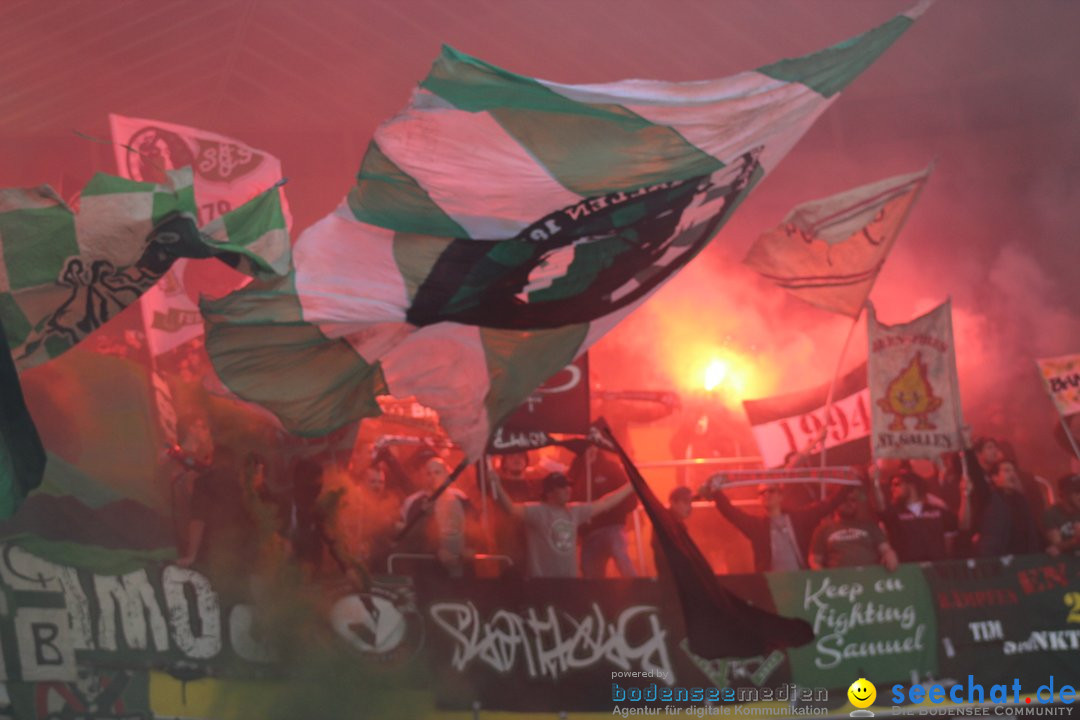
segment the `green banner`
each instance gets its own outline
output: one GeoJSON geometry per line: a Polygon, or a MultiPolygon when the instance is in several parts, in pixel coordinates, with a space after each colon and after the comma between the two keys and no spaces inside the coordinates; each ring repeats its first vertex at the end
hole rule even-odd
{"type": "Polygon", "coordinates": [[[873,678],[874,682],[909,682],[913,672],[937,673],[937,624],[929,589],[918,566],[905,564],[893,573],[874,567],[768,574],[767,578],[779,613],[806,619],[813,627],[816,639],[807,646],[788,651],[796,684],[812,687],[843,687],[861,677],[873,678]]]}

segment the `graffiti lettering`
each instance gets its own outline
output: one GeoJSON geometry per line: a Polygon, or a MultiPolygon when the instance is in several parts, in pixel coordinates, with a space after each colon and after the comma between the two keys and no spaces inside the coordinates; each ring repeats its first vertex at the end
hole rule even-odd
{"type": "Polygon", "coordinates": [[[519,432],[509,431],[499,428],[492,439],[491,448],[495,451],[502,451],[518,449],[531,449],[545,446],[551,444],[551,438],[544,431],[523,431],[519,432]]]}
{"type": "Polygon", "coordinates": [[[174,639],[182,652],[190,658],[207,659],[214,657],[220,652],[222,643],[220,610],[217,595],[212,589],[208,580],[203,576],[191,570],[170,566],[163,571],[162,584],[174,639]],[[184,591],[186,585],[194,591],[201,634],[195,635],[189,604],[184,591]]]}
{"type": "Polygon", "coordinates": [[[591,614],[579,619],[549,606],[542,610],[530,608],[522,614],[504,610],[497,611],[485,622],[472,602],[464,603],[434,603],[430,609],[431,618],[457,642],[451,662],[456,670],[463,671],[474,661],[478,661],[501,673],[508,673],[515,667],[520,653],[529,676],[557,678],[573,670],[589,667],[605,661],[621,669],[631,669],[635,664],[644,671],[661,671],[669,684],[676,682],[666,646],[666,631],[661,627],[657,607],[633,606],[623,610],[614,623],[608,623],[598,605],[594,604],[591,614]],[[642,639],[635,644],[631,637],[642,639]]]}
{"type": "Polygon", "coordinates": [[[694,664],[716,687],[727,688],[736,681],[748,680],[757,686],[762,686],[783,662],[785,656],[782,651],[775,650],[768,656],[757,656],[749,658],[733,658],[707,659],[690,651],[688,640],[684,638],[679,644],[680,648],[694,664]]]}
{"type": "Polygon", "coordinates": [[[28,681],[60,680],[73,677],[75,672],[75,661],[68,631],[66,612],[60,608],[19,608],[14,615],[14,628],[21,679],[28,681]]]}
{"type": "Polygon", "coordinates": [[[116,616],[119,611],[121,629],[128,647],[135,649],[148,649],[147,630],[149,626],[156,650],[167,650],[168,643],[165,620],[145,571],[140,570],[123,576],[98,576],[94,578],[95,593],[100,609],[98,617],[98,634],[101,649],[117,650],[117,637],[116,616]]]}

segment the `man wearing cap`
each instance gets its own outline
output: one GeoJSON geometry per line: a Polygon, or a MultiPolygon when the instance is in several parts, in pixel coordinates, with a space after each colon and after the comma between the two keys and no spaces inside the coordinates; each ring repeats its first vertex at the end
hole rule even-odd
{"type": "Polygon", "coordinates": [[[526,538],[526,573],[529,578],[580,578],[577,550],[577,536],[579,526],[594,516],[613,508],[634,491],[629,483],[591,503],[570,503],[571,482],[563,473],[553,472],[542,478],[541,502],[514,503],[502,489],[496,477],[494,481],[494,496],[503,510],[524,523],[526,538]]]}

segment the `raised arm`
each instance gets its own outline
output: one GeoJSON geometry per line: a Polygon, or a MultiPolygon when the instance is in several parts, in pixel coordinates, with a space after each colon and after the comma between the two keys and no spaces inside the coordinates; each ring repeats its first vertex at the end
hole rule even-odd
{"type": "Polygon", "coordinates": [[[884,514],[889,507],[880,483],[880,468],[874,463],[866,481],[864,481],[868,494],[874,510],[878,515],[884,514]]]}
{"type": "Polygon", "coordinates": [[[809,516],[813,517],[815,522],[819,522],[833,513],[853,489],[851,486],[838,486],[828,498],[823,501],[814,504],[801,511],[809,516]]]}
{"type": "Polygon", "coordinates": [[[493,497],[501,509],[508,514],[520,520],[524,519],[524,506],[513,502],[502,487],[501,482],[497,474],[493,473],[489,475],[491,483],[493,497]]]}
{"type": "Polygon", "coordinates": [[[614,491],[603,496],[590,504],[594,516],[612,509],[633,492],[633,485],[627,482],[626,484],[614,491]]]}
{"type": "Polygon", "coordinates": [[[754,530],[752,517],[734,506],[726,496],[721,486],[715,485],[710,480],[700,489],[699,494],[714,501],[716,508],[728,521],[745,535],[749,536],[754,530]]]}

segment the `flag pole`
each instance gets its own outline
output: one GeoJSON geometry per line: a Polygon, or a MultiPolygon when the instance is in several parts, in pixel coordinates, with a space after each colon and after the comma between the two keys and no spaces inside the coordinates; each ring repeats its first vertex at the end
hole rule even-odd
{"type": "Polygon", "coordinates": [[[963,417],[963,410],[958,377],[955,336],[953,331],[952,318],[951,296],[946,299],[949,305],[948,322],[948,327],[950,342],[950,353],[952,357],[951,376],[951,387],[954,403],[954,411],[957,436],[957,445],[960,450],[961,467],[963,476],[968,477],[967,449],[967,439],[964,431],[965,425],[963,417]]]}
{"type": "MultiPolygon", "coordinates": [[[[821,467],[825,467],[827,454],[825,445],[833,396],[845,353],[852,337],[856,326],[863,313],[865,306],[864,302],[855,318],[841,352],[826,401],[822,439],[821,467]]],[[[926,169],[924,176],[920,179],[911,200],[906,207],[892,235],[894,243],[900,234],[929,179],[936,165],[936,157],[926,169]]],[[[872,289],[884,265],[886,255],[876,269],[870,283],[870,289],[872,289]]],[[[891,252],[892,243],[890,243],[888,252],[891,252]]]]}
{"type": "Polygon", "coordinates": [[[1058,409],[1058,415],[1066,436],[1068,439],[1072,448],[1078,459],[1080,459],[1080,448],[1066,421],[1065,416],[1060,413],[1058,409]]]}
{"type": "Polygon", "coordinates": [[[824,408],[824,417],[820,440],[821,444],[820,467],[826,467],[827,452],[826,445],[830,414],[836,387],[843,365],[843,361],[855,331],[863,312],[863,307],[860,307],[859,311],[854,318],[840,352],[831,382],[828,391],[824,408]]]}
{"type": "MultiPolygon", "coordinates": [[[[458,465],[448,477],[431,495],[428,499],[428,503],[433,507],[435,502],[456,480],[467,467],[470,463],[467,457],[458,465]]],[[[398,544],[410,531],[417,524],[429,513],[425,510],[415,514],[401,530],[394,539],[394,545],[398,544]]]]}

